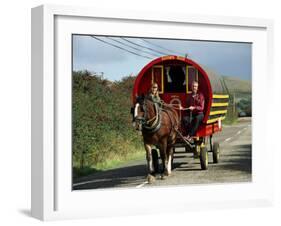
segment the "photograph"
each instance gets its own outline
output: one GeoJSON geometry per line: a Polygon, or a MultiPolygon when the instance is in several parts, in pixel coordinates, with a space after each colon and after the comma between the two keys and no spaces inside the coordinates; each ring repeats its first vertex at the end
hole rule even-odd
{"type": "Polygon", "coordinates": [[[72,34],[72,177],[72,190],[103,189],[143,189],[161,186],[184,186],[200,184],[252,183],[252,42],[210,41],[204,40],[117,36],[89,34],[72,34]]]}

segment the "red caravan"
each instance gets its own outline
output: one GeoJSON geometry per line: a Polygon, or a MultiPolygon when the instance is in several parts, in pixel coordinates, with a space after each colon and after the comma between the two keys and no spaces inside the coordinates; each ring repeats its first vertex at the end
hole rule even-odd
{"type": "MultiPolygon", "coordinates": [[[[191,92],[191,85],[194,80],[198,81],[199,85],[199,91],[203,94],[205,98],[204,117],[203,121],[198,130],[196,136],[201,137],[212,136],[212,134],[221,130],[221,120],[223,120],[227,111],[228,101],[228,95],[222,94],[213,94],[211,84],[207,73],[199,64],[190,59],[184,57],[170,55],[157,58],[146,65],[140,72],[135,81],[132,96],[133,106],[135,103],[136,97],[148,93],[152,83],[155,82],[158,84],[160,97],[165,102],[176,106],[180,104],[184,107],[187,107],[186,102],[187,94],[191,92]]],[[[185,111],[178,111],[181,118],[188,113],[185,111]]],[[[184,128],[181,133],[185,134],[184,128]]]]}

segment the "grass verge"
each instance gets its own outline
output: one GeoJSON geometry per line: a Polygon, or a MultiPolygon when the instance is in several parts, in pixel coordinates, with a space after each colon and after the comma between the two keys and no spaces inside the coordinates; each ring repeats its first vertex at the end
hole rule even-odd
{"type": "Polygon", "coordinates": [[[225,120],[221,121],[224,123],[222,124],[228,125],[232,125],[237,124],[238,120],[238,119],[239,118],[235,117],[230,118],[226,117],[225,120]]]}
{"type": "Polygon", "coordinates": [[[131,152],[124,156],[125,155],[120,155],[116,154],[111,156],[111,158],[105,160],[105,161],[95,164],[97,165],[91,166],[85,166],[84,168],[80,168],[76,166],[73,167],[73,178],[77,178],[85,176],[99,172],[117,168],[121,167],[127,164],[132,161],[142,160],[145,159],[145,152],[144,148],[135,149],[135,152],[131,152]]]}

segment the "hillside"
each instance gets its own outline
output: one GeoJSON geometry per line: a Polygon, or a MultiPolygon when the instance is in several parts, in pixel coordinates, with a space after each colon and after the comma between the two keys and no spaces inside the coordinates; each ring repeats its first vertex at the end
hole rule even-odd
{"type": "Polygon", "coordinates": [[[247,80],[243,80],[233,77],[225,76],[221,76],[221,78],[224,82],[228,89],[230,93],[251,93],[251,81],[247,80]]]}
{"type": "Polygon", "coordinates": [[[229,94],[236,93],[251,93],[251,81],[247,80],[242,80],[235,77],[226,76],[222,76],[212,69],[204,65],[200,65],[207,73],[212,87],[213,93],[225,93],[229,92],[229,94]]]}
{"type": "Polygon", "coordinates": [[[238,117],[236,116],[251,116],[252,114],[252,98],[251,81],[247,80],[242,80],[237,78],[226,76],[221,76],[222,85],[226,87],[227,90],[230,95],[229,105],[227,117],[229,119],[234,119],[238,117]]]}

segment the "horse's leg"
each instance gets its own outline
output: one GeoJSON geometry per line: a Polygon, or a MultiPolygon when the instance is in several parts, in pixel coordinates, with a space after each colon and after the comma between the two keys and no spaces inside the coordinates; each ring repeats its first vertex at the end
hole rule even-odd
{"type": "Polygon", "coordinates": [[[162,179],[164,179],[166,175],[167,176],[169,175],[168,172],[168,165],[167,150],[167,139],[164,138],[162,142],[160,144],[160,153],[163,167],[162,174],[162,179]]]}
{"type": "Polygon", "coordinates": [[[148,175],[147,177],[148,183],[152,183],[155,179],[154,173],[155,174],[153,163],[152,157],[152,153],[151,151],[152,149],[150,145],[146,144],[144,144],[145,149],[146,151],[146,155],[148,170],[148,175]]]}
{"type": "Polygon", "coordinates": [[[168,161],[167,166],[167,175],[171,175],[172,166],[173,148],[169,146],[167,148],[167,155],[168,159],[167,163],[168,161]]]}
{"type": "Polygon", "coordinates": [[[165,162],[166,156],[164,155],[166,155],[164,151],[163,150],[162,145],[159,145],[160,156],[161,158],[162,164],[162,168],[161,175],[163,176],[165,168],[165,162]]]}

